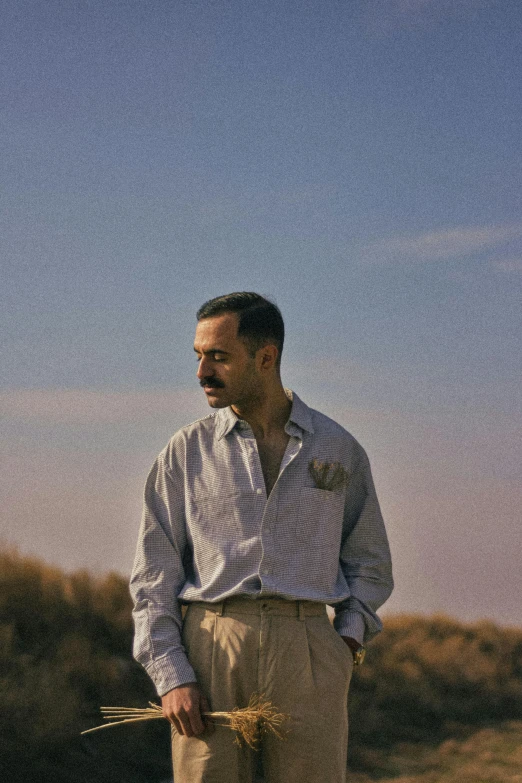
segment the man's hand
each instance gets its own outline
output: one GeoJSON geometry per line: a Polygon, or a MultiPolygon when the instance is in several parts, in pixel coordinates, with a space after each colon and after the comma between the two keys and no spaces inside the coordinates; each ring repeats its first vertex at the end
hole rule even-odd
{"type": "Polygon", "coordinates": [[[176,688],[161,697],[163,714],[172,724],[180,734],[189,737],[196,736],[202,733],[209,724],[205,724],[201,713],[211,711],[208,702],[201,692],[197,683],[190,683],[176,688]]]}
{"type": "Polygon", "coordinates": [[[358,641],[351,637],[345,636],[341,636],[341,637],[345,643],[349,646],[352,652],[353,653],[354,653],[359,649],[360,645],[358,641]]]}

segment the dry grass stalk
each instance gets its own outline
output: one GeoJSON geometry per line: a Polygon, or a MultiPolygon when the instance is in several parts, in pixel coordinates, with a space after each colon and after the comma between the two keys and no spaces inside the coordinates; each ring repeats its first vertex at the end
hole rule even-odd
{"type": "Polygon", "coordinates": [[[324,462],[314,459],[309,462],[309,471],[317,488],[331,491],[335,491],[342,488],[348,483],[349,479],[348,473],[344,467],[340,462],[324,462]]]}
{"type": "Polygon", "coordinates": [[[271,702],[264,700],[264,696],[253,694],[246,708],[236,708],[229,712],[220,712],[204,713],[208,717],[219,725],[221,720],[225,720],[224,724],[237,732],[236,740],[239,744],[243,741],[253,749],[257,749],[262,734],[272,732],[280,739],[284,739],[282,724],[288,719],[287,715],[278,712],[271,702]]]}
{"type": "MultiPolygon", "coordinates": [[[[254,694],[250,699],[248,706],[244,708],[236,708],[230,711],[204,712],[204,716],[217,725],[222,725],[230,728],[237,733],[236,740],[240,745],[243,741],[254,750],[258,747],[261,734],[271,732],[279,738],[284,739],[282,725],[288,716],[279,712],[269,701],[264,700],[264,696],[254,694]]],[[[149,708],[109,707],[100,707],[101,711],[105,720],[110,722],[82,732],[86,734],[116,725],[127,723],[165,718],[159,705],[149,702],[149,708]]]]}

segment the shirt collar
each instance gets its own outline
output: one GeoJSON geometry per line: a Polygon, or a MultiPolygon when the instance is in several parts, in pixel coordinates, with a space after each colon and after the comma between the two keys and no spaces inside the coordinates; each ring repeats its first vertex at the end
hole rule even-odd
{"type": "MultiPolygon", "coordinates": [[[[284,390],[289,400],[292,400],[292,406],[287,424],[284,430],[288,432],[291,425],[296,425],[301,431],[305,431],[313,434],[314,430],[312,422],[312,417],[310,408],[300,399],[296,393],[289,389],[285,388],[284,390]]],[[[239,429],[244,429],[249,426],[245,421],[239,418],[230,406],[220,410],[215,414],[218,420],[216,430],[218,440],[228,435],[235,426],[239,429]]]]}

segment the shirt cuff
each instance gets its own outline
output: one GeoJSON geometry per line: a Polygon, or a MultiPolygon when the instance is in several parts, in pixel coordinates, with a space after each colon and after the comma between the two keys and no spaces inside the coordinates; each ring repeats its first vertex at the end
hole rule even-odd
{"type": "Polygon", "coordinates": [[[160,697],[164,695],[173,689],[182,685],[197,681],[194,671],[184,653],[180,652],[171,656],[164,656],[154,661],[150,666],[146,667],[147,672],[153,682],[160,697]]]}
{"type": "Polygon", "coordinates": [[[347,636],[353,638],[361,645],[363,644],[365,631],[365,624],[363,616],[361,613],[346,610],[340,612],[335,616],[334,623],[334,627],[341,636],[347,636]]]}

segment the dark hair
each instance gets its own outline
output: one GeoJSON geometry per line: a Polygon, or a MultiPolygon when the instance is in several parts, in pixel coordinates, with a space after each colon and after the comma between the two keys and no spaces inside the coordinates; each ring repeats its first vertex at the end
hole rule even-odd
{"type": "Polygon", "coordinates": [[[197,321],[230,312],[238,313],[238,327],[237,334],[247,345],[252,356],[262,347],[268,343],[274,344],[278,349],[276,366],[279,371],[284,340],[284,322],[279,308],[265,297],[253,292],[235,292],[208,300],[197,310],[197,321]]]}

